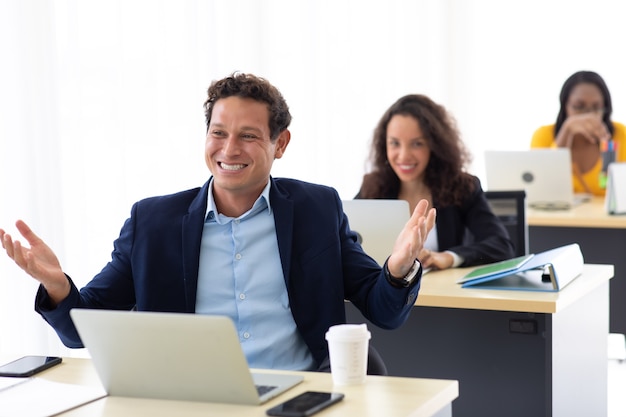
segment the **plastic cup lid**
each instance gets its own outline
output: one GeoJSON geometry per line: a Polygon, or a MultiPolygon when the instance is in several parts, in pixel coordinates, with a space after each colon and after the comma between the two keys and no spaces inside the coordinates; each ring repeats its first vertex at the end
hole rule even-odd
{"type": "Polygon", "coordinates": [[[332,326],[329,328],[326,334],[326,339],[330,338],[353,339],[364,339],[362,338],[371,339],[371,333],[369,332],[365,323],[362,324],[344,324],[332,326]]]}

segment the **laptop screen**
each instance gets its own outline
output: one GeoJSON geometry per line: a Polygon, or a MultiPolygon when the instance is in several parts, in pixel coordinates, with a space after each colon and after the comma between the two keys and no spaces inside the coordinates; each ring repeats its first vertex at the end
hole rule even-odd
{"type": "Polygon", "coordinates": [[[382,265],[391,253],[396,239],[410,217],[409,206],[408,202],[403,200],[367,199],[359,199],[355,200],[343,200],[343,206],[344,212],[347,216],[351,229],[358,234],[364,251],[382,265]]]}
{"type": "Polygon", "coordinates": [[[527,203],[530,207],[544,209],[568,209],[576,203],[574,199],[570,153],[569,149],[562,149],[535,149],[520,151],[485,151],[485,162],[487,185],[488,191],[517,190],[525,190],[527,203]]]}
{"type": "Polygon", "coordinates": [[[176,313],[115,311],[95,309],[73,309],[70,313],[84,344],[88,350],[103,386],[109,395],[115,396],[245,404],[259,404],[301,382],[303,377],[299,375],[276,373],[251,373],[240,345],[235,327],[229,317],[176,313]],[[274,386],[274,390],[260,397],[256,385],[274,386]]]}

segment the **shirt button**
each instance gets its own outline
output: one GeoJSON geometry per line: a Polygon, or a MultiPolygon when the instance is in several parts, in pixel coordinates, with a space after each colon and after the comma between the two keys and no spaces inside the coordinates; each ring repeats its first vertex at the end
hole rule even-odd
{"type": "Polygon", "coordinates": [[[246,296],[244,293],[241,293],[239,296],[240,299],[243,300],[247,297],[246,296]]]}
{"type": "Polygon", "coordinates": [[[247,332],[244,332],[243,335],[244,339],[248,339],[250,336],[251,335],[247,332]]]}
{"type": "Polygon", "coordinates": [[[240,260],[242,257],[243,256],[239,253],[235,255],[235,259],[238,260],[240,260]]]}
{"type": "Polygon", "coordinates": [[[235,224],[239,224],[240,223],[240,219],[235,219],[234,222],[235,224]]]}

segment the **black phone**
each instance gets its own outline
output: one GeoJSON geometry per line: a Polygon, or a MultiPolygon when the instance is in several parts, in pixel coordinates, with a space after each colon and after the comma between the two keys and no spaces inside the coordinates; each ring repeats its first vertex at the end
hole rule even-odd
{"type": "Polygon", "coordinates": [[[62,362],[62,357],[46,356],[38,356],[25,356],[11,362],[1,365],[0,366],[0,376],[7,377],[28,377],[49,368],[62,362]]]}
{"type": "Polygon", "coordinates": [[[344,394],[340,393],[335,393],[311,391],[307,391],[292,398],[278,405],[267,410],[266,414],[270,416],[293,417],[303,417],[310,416],[323,409],[331,405],[340,401],[344,398],[344,394]]]}

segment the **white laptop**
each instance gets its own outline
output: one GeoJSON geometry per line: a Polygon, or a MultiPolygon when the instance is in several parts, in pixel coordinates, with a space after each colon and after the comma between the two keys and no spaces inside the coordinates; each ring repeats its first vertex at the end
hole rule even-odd
{"type": "Polygon", "coordinates": [[[515,190],[526,190],[526,202],[531,208],[550,210],[559,210],[568,209],[590,199],[590,194],[574,194],[573,190],[571,161],[569,149],[562,149],[535,149],[520,151],[485,151],[485,162],[487,185],[488,191],[515,190]]]}
{"type": "Polygon", "coordinates": [[[350,228],[358,234],[364,251],[382,265],[391,253],[397,237],[411,216],[408,202],[404,200],[365,199],[343,200],[343,209],[348,218],[350,228]]]}
{"type": "Polygon", "coordinates": [[[193,314],[119,311],[88,309],[73,309],[70,313],[85,346],[89,352],[98,375],[108,395],[115,396],[256,405],[265,402],[301,382],[302,376],[285,373],[251,373],[240,345],[234,325],[228,317],[193,314]]]}

